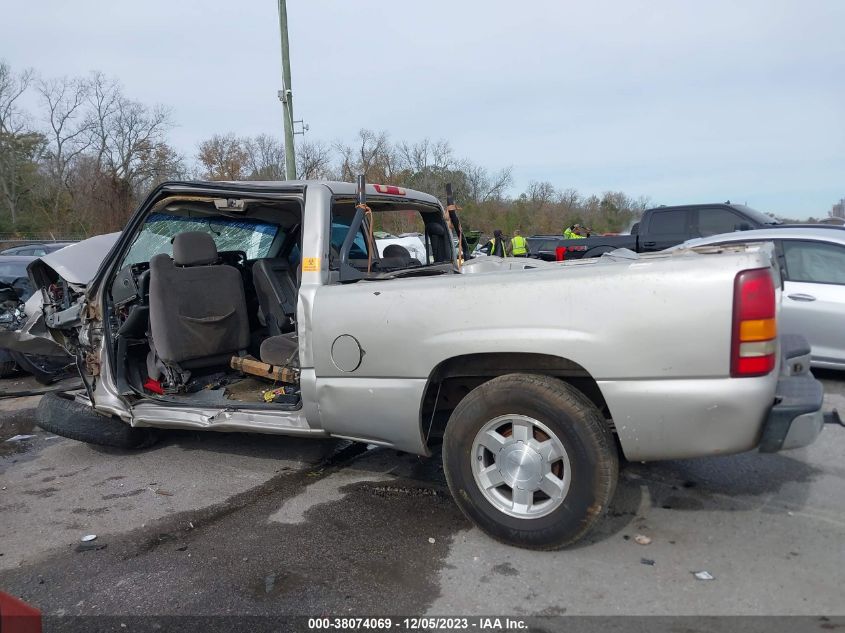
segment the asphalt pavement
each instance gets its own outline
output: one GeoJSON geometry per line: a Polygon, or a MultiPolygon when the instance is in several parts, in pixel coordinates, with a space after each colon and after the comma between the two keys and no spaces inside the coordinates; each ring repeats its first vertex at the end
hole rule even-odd
{"type": "MultiPolygon", "coordinates": [[[[426,459],[385,449],[340,442],[238,434],[170,432],[153,448],[131,452],[93,447],[41,431],[32,424],[37,398],[0,400],[0,588],[53,615],[182,615],[511,614],[516,616],[613,614],[690,615],[843,615],[845,576],[845,428],[828,426],[812,447],[773,455],[755,454],[647,464],[624,464],[610,513],[589,538],[567,551],[533,552],[505,546],[486,537],[463,517],[450,498],[438,456],[426,459]],[[700,580],[693,574],[704,570],[714,579],[700,580]],[[638,534],[651,539],[648,545],[637,544],[638,534]],[[91,533],[97,538],[85,544],[80,540],[91,533]]],[[[845,411],[845,375],[829,372],[823,374],[829,406],[845,411]]],[[[21,390],[31,382],[21,379],[5,382],[2,390],[21,390]]]]}

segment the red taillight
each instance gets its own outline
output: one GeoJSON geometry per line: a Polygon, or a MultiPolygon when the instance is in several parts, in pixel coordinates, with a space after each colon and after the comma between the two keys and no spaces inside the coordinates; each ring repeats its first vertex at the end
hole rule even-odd
{"type": "Polygon", "coordinates": [[[406,190],[397,186],[388,185],[374,184],[373,186],[376,192],[384,194],[393,195],[406,195],[406,190]]]}
{"type": "Polygon", "coordinates": [[[556,261],[564,261],[565,259],[566,247],[558,246],[560,247],[556,247],[555,251],[555,255],[556,261]]]}
{"type": "Polygon", "coordinates": [[[754,269],[741,272],[735,277],[731,353],[731,377],[749,377],[766,375],[775,369],[777,341],[775,290],[769,269],[754,269]]]}

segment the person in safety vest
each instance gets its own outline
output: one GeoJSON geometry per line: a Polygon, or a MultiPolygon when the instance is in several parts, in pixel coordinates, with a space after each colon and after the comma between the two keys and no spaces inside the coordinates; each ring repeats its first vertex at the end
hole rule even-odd
{"type": "Polygon", "coordinates": [[[574,224],[567,228],[564,232],[564,239],[573,239],[582,238],[586,236],[581,234],[582,230],[580,224],[574,224]]]}
{"type": "Polygon", "coordinates": [[[525,238],[521,236],[520,230],[515,230],[513,238],[511,240],[511,252],[513,257],[527,257],[528,255],[527,242],[525,238]]]}
{"type": "Polygon", "coordinates": [[[494,237],[480,249],[488,255],[503,257],[505,257],[507,248],[506,242],[501,230],[498,229],[494,230],[494,237]]]}

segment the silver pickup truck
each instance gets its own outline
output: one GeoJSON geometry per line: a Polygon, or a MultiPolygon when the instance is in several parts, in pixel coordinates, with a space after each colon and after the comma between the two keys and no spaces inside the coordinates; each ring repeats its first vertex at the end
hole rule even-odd
{"type": "Polygon", "coordinates": [[[86,392],[45,396],[37,414],[42,427],[84,441],[136,448],[152,441],[156,427],[345,438],[428,456],[442,444],[443,464],[454,499],[467,516],[491,536],[515,545],[546,550],[577,542],[603,516],[613,496],[620,457],[640,461],[726,454],[755,449],[770,452],[811,444],[822,428],[822,387],[808,372],[809,348],[800,337],[777,335],[781,282],[767,245],[693,249],[645,255],[621,253],[563,264],[492,257],[460,261],[453,219],[433,196],[392,186],[324,182],[222,183],[167,183],[154,190],[131,219],[89,284],[69,281],[43,260],[30,266],[30,277],[41,290],[43,304],[24,329],[30,343],[41,330],[77,357],[86,392]],[[424,262],[397,244],[379,253],[372,238],[376,230],[424,235],[424,262]]]}

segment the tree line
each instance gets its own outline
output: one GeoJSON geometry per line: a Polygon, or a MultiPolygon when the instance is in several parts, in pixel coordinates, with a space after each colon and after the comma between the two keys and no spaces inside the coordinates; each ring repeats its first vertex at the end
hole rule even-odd
{"type": "MultiPolygon", "coordinates": [[[[57,236],[83,236],[118,230],[150,189],[163,181],[177,179],[230,180],[284,180],[285,156],[280,137],[266,133],[251,138],[223,132],[199,143],[193,156],[181,154],[167,137],[174,125],[172,111],[166,106],[147,104],[129,97],[119,82],[96,71],[85,77],[42,78],[31,70],[16,71],[0,60],[0,233],[24,236],[49,232],[57,236]]],[[[448,141],[424,139],[413,142],[391,140],[389,133],[361,129],[353,139],[330,142],[305,140],[296,145],[296,171],[298,178],[352,180],[362,172],[369,182],[387,183],[427,192],[443,200],[447,181],[453,185],[465,225],[489,235],[496,228],[511,236],[518,228],[523,234],[558,233],[575,222],[589,227],[596,232],[618,232],[626,229],[650,203],[613,190],[600,195],[584,195],[571,188],[559,188],[548,182],[531,182],[525,191],[515,196],[509,194],[513,181],[511,167],[491,170],[456,155],[448,141]]]]}

